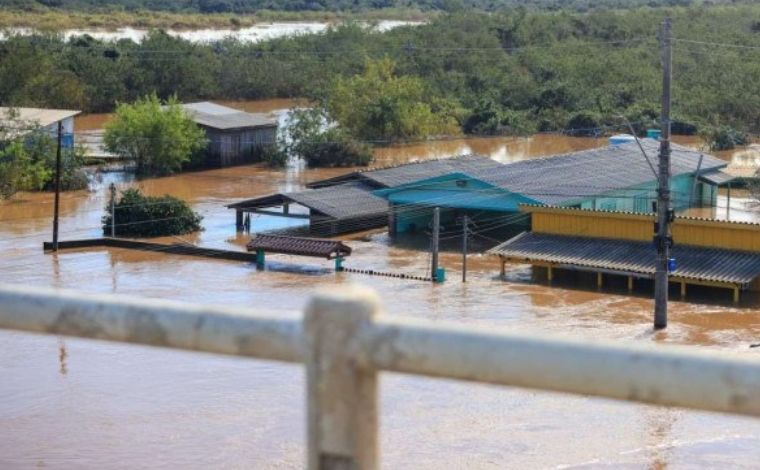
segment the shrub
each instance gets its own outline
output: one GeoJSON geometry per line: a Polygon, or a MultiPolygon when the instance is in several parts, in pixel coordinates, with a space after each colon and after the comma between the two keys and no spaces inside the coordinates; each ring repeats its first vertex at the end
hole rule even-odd
{"type": "Polygon", "coordinates": [[[341,129],[337,127],[330,127],[324,110],[316,108],[305,110],[292,110],[283,144],[289,154],[293,157],[303,159],[309,167],[329,167],[366,166],[373,160],[372,148],[351,138],[341,129]]]}
{"type": "Polygon", "coordinates": [[[262,162],[273,168],[279,168],[283,167],[287,164],[288,158],[287,152],[276,145],[266,145],[255,148],[254,152],[253,159],[254,162],[262,162]]]}
{"type": "Polygon", "coordinates": [[[703,139],[709,143],[710,149],[714,151],[729,150],[733,149],[737,146],[747,145],[749,140],[746,134],[733,128],[726,126],[721,126],[708,129],[702,133],[703,139]]]}
{"type": "MultiPolygon", "coordinates": [[[[193,211],[187,203],[171,196],[155,197],[145,196],[137,189],[127,189],[121,193],[121,198],[115,203],[116,229],[116,235],[127,237],[151,237],[180,235],[202,230],[201,224],[202,216],[193,211]]],[[[112,217],[110,210],[110,203],[108,203],[102,221],[104,234],[110,235],[111,231],[112,217]]]]}

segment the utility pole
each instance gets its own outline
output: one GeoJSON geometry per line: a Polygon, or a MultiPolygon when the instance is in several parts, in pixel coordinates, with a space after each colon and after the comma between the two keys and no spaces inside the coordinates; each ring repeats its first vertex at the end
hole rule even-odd
{"type": "Polygon", "coordinates": [[[672,216],[670,191],[669,184],[671,167],[670,160],[671,150],[670,145],[671,123],[670,119],[671,99],[671,85],[672,47],[671,18],[666,18],[662,24],[661,37],[663,74],[662,93],[661,136],[659,158],[657,216],[655,243],[657,247],[657,256],[655,276],[655,296],[654,329],[664,329],[667,325],[669,270],[670,246],[672,241],[670,234],[670,224],[672,216]]]}
{"type": "Polygon", "coordinates": [[[436,207],[435,206],[433,214],[432,241],[431,271],[431,276],[434,281],[437,281],[438,262],[439,248],[440,219],[440,208],[436,207]]]}
{"type": "Polygon", "coordinates": [[[116,215],[115,211],[116,193],[116,188],[114,183],[110,183],[110,207],[112,220],[111,223],[111,236],[113,239],[116,235],[116,215]]]}
{"type": "Polygon", "coordinates": [[[58,251],[59,214],[60,190],[61,157],[62,137],[62,121],[59,121],[57,125],[57,140],[56,161],[55,184],[54,207],[53,234],[53,251],[58,251]]]}
{"type": "Polygon", "coordinates": [[[466,214],[464,214],[463,219],[463,232],[462,255],[462,282],[465,283],[466,281],[467,267],[467,263],[468,225],[468,218],[466,214]]]}

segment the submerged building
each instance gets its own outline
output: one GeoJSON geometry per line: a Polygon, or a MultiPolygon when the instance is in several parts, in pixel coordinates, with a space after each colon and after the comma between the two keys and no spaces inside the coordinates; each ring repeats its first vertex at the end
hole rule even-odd
{"type": "MultiPolygon", "coordinates": [[[[644,213],[654,212],[657,183],[655,164],[659,143],[652,139],[644,139],[640,142],[651,160],[646,160],[635,142],[494,166],[490,165],[422,179],[375,191],[375,194],[388,199],[392,232],[399,233],[427,227],[434,207],[440,207],[442,221],[451,221],[463,213],[479,216],[481,220],[517,212],[519,204],[525,204],[644,213]]],[[[674,209],[679,210],[694,206],[713,205],[717,202],[718,186],[730,184],[732,177],[720,171],[727,162],[679,145],[672,145],[672,167],[671,190],[674,209]]]]}
{"type": "Polygon", "coordinates": [[[75,142],[74,133],[74,117],[82,112],[75,110],[51,109],[20,107],[0,107],[0,127],[4,128],[12,135],[29,135],[38,130],[54,139],[57,138],[59,122],[61,126],[61,143],[63,148],[73,148],[75,142]]]}
{"type": "MultiPolygon", "coordinates": [[[[650,280],[654,278],[657,250],[653,242],[654,214],[639,214],[628,212],[533,206],[521,206],[521,211],[530,215],[532,228],[491,249],[488,253],[500,259],[503,278],[506,264],[527,264],[546,271],[546,279],[551,282],[559,272],[567,271],[595,273],[599,288],[612,278],[622,277],[627,279],[628,290],[632,290],[638,280],[650,280]]],[[[738,301],[740,292],[745,290],[760,291],[760,224],[676,216],[672,225],[673,246],[671,252],[673,262],[668,282],[680,286],[681,295],[686,296],[688,284],[731,289],[734,301],[738,301]]]]}
{"type": "Polygon", "coordinates": [[[227,166],[248,163],[252,161],[257,150],[265,146],[275,144],[278,125],[277,119],[266,114],[260,113],[250,113],[209,102],[199,102],[182,105],[197,125],[205,131],[208,142],[204,163],[209,166],[227,166]]]}
{"type": "MultiPolygon", "coordinates": [[[[422,161],[388,167],[363,170],[308,184],[307,190],[274,194],[247,200],[228,206],[237,211],[237,225],[241,229],[244,213],[276,214],[271,208],[283,207],[281,215],[293,216],[289,208],[292,203],[306,207],[313,232],[324,235],[358,231],[388,225],[391,234],[428,230],[434,208],[439,208],[442,224],[455,225],[462,214],[496,227],[495,222],[517,213],[521,204],[646,213],[653,212],[657,185],[655,162],[659,143],[651,138],[640,141],[650,160],[645,159],[635,142],[506,164],[479,155],[467,155],[446,159],[422,161]]],[[[730,184],[732,177],[720,171],[728,162],[673,144],[671,189],[674,209],[679,210],[694,206],[715,205],[719,186],[730,184]]],[[[514,220],[514,231],[527,229],[528,217],[514,220]]]]}

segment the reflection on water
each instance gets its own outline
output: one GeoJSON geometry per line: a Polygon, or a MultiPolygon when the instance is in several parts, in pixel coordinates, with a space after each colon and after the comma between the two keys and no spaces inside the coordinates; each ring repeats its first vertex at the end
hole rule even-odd
{"type": "MultiPolygon", "coordinates": [[[[303,371],[296,366],[88,341],[0,332],[0,395],[0,468],[24,468],[40,463],[55,468],[177,467],[182,468],[303,468],[304,422],[303,371]]],[[[749,345],[760,342],[759,299],[748,297],[734,306],[724,291],[700,291],[704,303],[682,302],[674,295],[668,332],[653,334],[647,285],[637,296],[628,296],[622,283],[599,292],[580,275],[557,279],[552,288],[526,266],[509,267],[507,283],[498,280],[499,263],[477,252],[487,246],[486,240],[475,241],[468,259],[468,283],[458,282],[461,260],[456,237],[446,243],[440,262],[450,272],[445,285],[332,272],[330,261],[273,255],[269,269],[261,271],[251,264],[115,249],[72,250],[49,256],[42,253],[41,241],[49,239],[53,196],[35,192],[0,204],[0,282],[5,282],[268,309],[288,317],[303,307],[312,289],[362,283],[378,290],[389,313],[527,331],[645,342],[681,343],[758,355],[749,345]]],[[[385,374],[382,387],[382,444],[384,464],[389,468],[502,468],[715,466],[715,462],[748,467],[756,466],[760,441],[759,422],[695,412],[672,412],[599,400],[385,374]]],[[[153,195],[169,194],[185,199],[204,216],[204,231],[180,238],[200,245],[243,250],[248,237],[234,231],[234,213],[224,205],[270,192],[303,188],[308,181],[339,175],[349,169],[291,169],[280,171],[250,165],[137,181],[121,173],[107,173],[93,190],[64,193],[61,206],[61,238],[96,236],[112,180],[121,188],[138,187],[153,195]]],[[[537,135],[526,139],[502,138],[470,139],[378,149],[378,161],[385,164],[478,151],[505,162],[605,144],[602,140],[537,135]]],[[[426,275],[430,262],[424,238],[391,243],[386,231],[378,230],[344,237],[354,251],[345,266],[426,275]]],[[[263,215],[253,221],[253,231],[286,228],[282,220],[263,215]]],[[[745,194],[733,193],[730,217],[737,213],[745,194]]]]}

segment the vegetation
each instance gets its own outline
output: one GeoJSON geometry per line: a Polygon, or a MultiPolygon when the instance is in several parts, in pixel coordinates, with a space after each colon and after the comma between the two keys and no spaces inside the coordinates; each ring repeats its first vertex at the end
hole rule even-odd
{"type": "MultiPolygon", "coordinates": [[[[201,230],[202,216],[193,211],[187,203],[171,196],[155,197],[145,196],[137,189],[132,188],[122,192],[120,197],[115,204],[116,225],[115,230],[116,236],[129,237],[151,237],[181,235],[201,230]]],[[[103,230],[104,234],[111,235],[112,214],[109,202],[106,207],[106,214],[102,217],[103,230]]]]}
{"type": "Polygon", "coordinates": [[[328,89],[324,102],[325,108],[329,116],[351,135],[361,140],[387,142],[385,141],[419,139],[438,134],[442,135],[459,133],[459,127],[457,118],[460,111],[456,102],[436,95],[436,90],[431,89],[421,78],[413,76],[398,76],[395,71],[396,64],[387,58],[376,61],[367,61],[364,73],[350,77],[337,77],[328,89]]]}
{"type": "MultiPolygon", "coordinates": [[[[8,199],[19,191],[54,190],[54,185],[56,154],[56,144],[53,138],[40,129],[36,128],[29,123],[19,122],[13,126],[0,125],[0,199],[8,199]],[[17,132],[18,128],[29,129],[23,132],[17,132]]],[[[83,169],[82,150],[76,149],[63,149],[61,156],[61,175],[60,186],[61,190],[74,190],[87,188],[89,181],[83,169]]]]}
{"type": "Polygon", "coordinates": [[[358,140],[402,140],[443,133],[506,134],[573,129],[576,134],[595,132],[597,127],[622,131],[620,115],[625,115],[640,132],[655,124],[659,114],[660,70],[656,28],[666,14],[673,17],[677,41],[674,59],[674,132],[704,133],[723,126],[745,133],[760,131],[760,95],[756,90],[760,67],[760,5],[727,5],[592,11],[588,13],[554,12],[519,9],[489,14],[465,13],[442,15],[422,26],[399,27],[385,33],[348,23],[322,33],[275,39],[253,44],[230,39],[208,44],[190,43],[154,30],[140,45],[130,41],[100,42],[84,36],[66,41],[56,36],[12,37],[0,44],[0,103],[68,107],[93,111],[111,111],[115,102],[126,103],[154,92],[162,101],[176,95],[179,100],[302,97],[316,102],[338,123],[340,131],[358,140]],[[754,48],[718,47],[689,41],[743,44],[754,48]]]}
{"type": "Polygon", "coordinates": [[[431,11],[461,12],[465,10],[498,11],[503,9],[524,8],[547,10],[559,10],[584,11],[595,9],[622,8],[636,8],[646,6],[682,6],[723,3],[736,0],[543,0],[502,0],[495,2],[488,0],[407,0],[399,2],[387,0],[323,0],[319,1],[293,0],[0,0],[0,7],[30,10],[51,9],[69,11],[116,10],[120,9],[207,13],[254,13],[264,10],[287,11],[358,11],[409,8],[431,11]]]}
{"type": "Polygon", "coordinates": [[[747,145],[749,142],[749,136],[745,133],[736,130],[730,127],[722,126],[708,128],[702,135],[705,142],[708,142],[711,150],[717,151],[734,149],[737,146],[747,145]]]}
{"type": "Polygon", "coordinates": [[[153,94],[129,104],[120,104],[117,108],[115,118],[107,124],[104,140],[107,150],[135,162],[137,175],[166,175],[179,171],[184,164],[190,163],[192,157],[206,147],[205,134],[186,113],[175,98],[170,98],[164,104],[153,94]]]}
{"type": "Polygon", "coordinates": [[[329,123],[329,119],[322,108],[291,111],[284,141],[284,147],[292,157],[303,159],[309,167],[328,167],[361,166],[367,165],[371,162],[373,157],[371,147],[366,144],[361,143],[348,136],[344,130],[329,123]]]}

